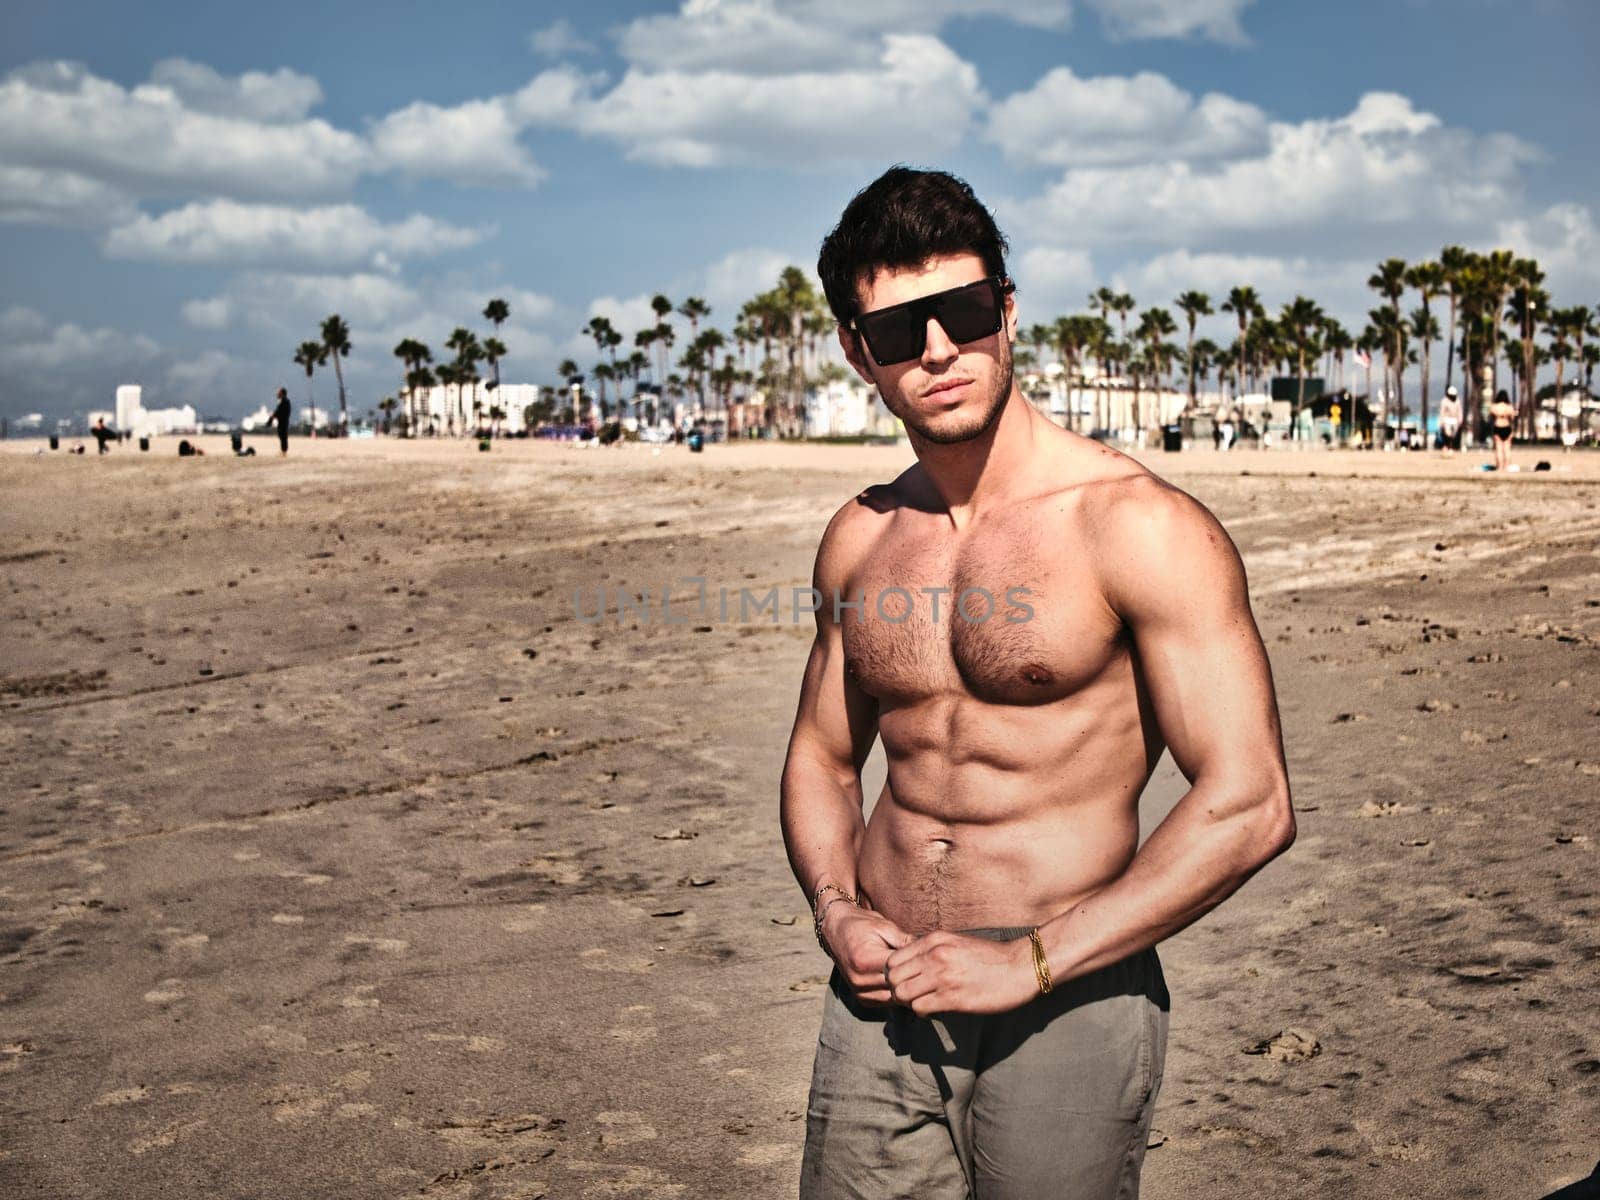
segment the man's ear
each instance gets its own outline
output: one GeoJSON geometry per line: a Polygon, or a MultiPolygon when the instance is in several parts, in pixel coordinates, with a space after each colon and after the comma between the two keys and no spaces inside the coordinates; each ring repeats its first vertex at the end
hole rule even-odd
{"type": "Polygon", "coordinates": [[[862,350],[862,340],[843,324],[836,326],[839,342],[847,361],[865,383],[876,388],[876,383],[866,363],[862,350]]]}
{"type": "Polygon", "coordinates": [[[1003,309],[1009,342],[1014,345],[1017,341],[1018,313],[1014,293],[1007,292],[1003,297],[1004,305],[1003,309]]]}

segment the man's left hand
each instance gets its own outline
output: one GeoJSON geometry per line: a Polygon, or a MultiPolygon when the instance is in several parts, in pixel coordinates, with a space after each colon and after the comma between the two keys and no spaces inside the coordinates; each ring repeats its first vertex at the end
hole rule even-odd
{"type": "Polygon", "coordinates": [[[1005,942],[935,930],[894,951],[887,959],[885,970],[894,1002],[911,1008],[918,1015],[961,1012],[979,1014],[999,1013],[1017,1008],[1039,993],[1028,938],[1005,942]]]}

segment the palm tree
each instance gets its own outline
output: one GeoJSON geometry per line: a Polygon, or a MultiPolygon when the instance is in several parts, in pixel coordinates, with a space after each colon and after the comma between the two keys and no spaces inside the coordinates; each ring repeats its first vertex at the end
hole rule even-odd
{"type": "Polygon", "coordinates": [[[342,377],[341,358],[348,355],[351,350],[348,326],[338,314],[331,314],[321,323],[321,341],[328,355],[332,357],[338,383],[340,410],[340,435],[348,433],[348,417],[345,387],[342,377]]]}
{"type": "Polygon", "coordinates": [[[1539,286],[1545,274],[1532,259],[1515,259],[1512,268],[1514,286],[1504,315],[1507,320],[1515,319],[1522,336],[1523,383],[1520,404],[1527,434],[1532,436],[1536,419],[1535,333],[1542,315],[1551,312],[1549,295],[1539,286]]]}
{"type": "Polygon", "coordinates": [[[1449,245],[1442,249],[1438,260],[1449,301],[1449,316],[1446,336],[1447,346],[1447,366],[1446,383],[1447,389],[1452,385],[1456,345],[1456,324],[1458,305],[1465,290],[1464,276],[1469,260],[1468,252],[1460,245],[1449,245]]]}
{"type": "Polygon", "coordinates": [[[491,336],[482,343],[481,350],[483,359],[491,365],[492,377],[486,387],[489,391],[498,390],[500,383],[500,374],[497,363],[507,354],[507,348],[497,337],[491,336]]]}
{"type": "MultiPolygon", "coordinates": [[[[431,367],[419,364],[406,373],[406,385],[415,411],[415,396],[419,389],[423,392],[428,420],[427,424],[431,427],[432,415],[432,406],[427,401],[432,389],[439,382],[431,367]]],[[[422,412],[415,412],[408,424],[408,435],[414,437],[418,436],[423,426],[422,412]]]]}
{"type": "Polygon", "coordinates": [[[411,378],[424,364],[432,362],[432,352],[427,346],[416,339],[408,337],[397,343],[392,353],[403,362],[403,384],[407,392],[407,433],[414,437],[417,421],[415,414],[415,385],[411,378]]]}
{"type": "Polygon", "coordinates": [[[386,435],[390,432],[392,414],[398,405],[394,397],[386,396],[379,403],[378,408],[383,414],[382,432],[386,435]]]}
{"type": "Polygon", "coordinates": [[[1428,435],[1428,376],[1431,358],[1431,343],[1439,338],[1442,332],[1436,319],[1425,304],[1414,310],[1410,317],[1409,332],[1421,345],[1422,392],[1421,396],[1419,430],[1426,447],[1428,435]]]}
{"type": "Polygon", "coordinates": [[[1194,361],[1194,348],[1197,319],[1213,313],[1208,293],[1190,289],[1182,293],[1175,301],[1176,307],[1185,314],[1187,326],[1187,340],[1185,360],[1188,365],[1188,410],[1196,406],[1196,395],[1194,361]]]}
{"type": "Polygon", "coordinates": [[[1255,289],[1249,286],[1236,286],[1230,290],[1228,298],[1221,306],[1222,310],[1236,314],[1239,329],[1238,348],[1239,352],[1236,391],[1236,399],[1243,397],[1245,386],[1245,368],[1250,324],[1256,318],[1265,314],[1255,289]]]}
{"type": "Polygon", "coordinates": [[[1404,355],[1400,348],[1400,341],[1404,333],[1404,323],[1401,316],[1400,299],[1405,289],[1407,265],[1403,259],[1391,257],[1379,263],[1377,271],[1369,277],[1368,286],[1386,297],[1389,302],[1392,319],[1385,324],[1385,328],[1393,340],[1391,348],[1386,351],[1386,363],[1391,373],[1395,400],[1396,430],[1402,426],[1405,413],[1403,390],[1404,355]]]}
{"type": "Polygon", "coordinates": [[[1291,417],[1291,437],[1298,437],[1299,427],[1298,418],[1305,404],[1306,361],[1308,357],[1319,353],[1317,337],[1321,330],[1325,315],[1315,302],[1298,294],[1293,300],[1283,306],[1278,323],[1292,349],[1296,366],[1297,394],[1291,417]]]}
{"type": "Polygon", "coordinates": [[[486,320],[490,321],[497,335],[500,326],[509,318],[510,312],[509,305],[503,299],[495,298],[488,302],[482,314],[486,320]]]}
{"type": "Polygon", "coordinates": [[[456,410],[460,409],[461,423],[465,429],[466,407],[461,389],[469,382],[476,384],[478,377],[474,364],[482,358],[482,350],[474,334],[465,327],[456,327],[445,343],[446,347],[457,352],[451,381],[457,386],[457,404],[450,412],[450,430],[453,436],[455,429],[456,410]]]}
{"type": "Polygon", "coordinates": [[[314,368],[326,364],[327,350],[323,343],[309,340],[301,343],[293,357],[293,361],[303,367],[308,381],[308,424],[315,437],[315,414],[314,395],[311,384],[314,368]]]}
{"type": "MultiPolygon", "coordinates": [[[[1160,418],[1160,385],[1169,356],[1169,349],[1162,339],[1176,332],[1177,326],[1167,309],[1153,306],[1143,312],[1134,337],[1144,344],[1143,366],[1151,372],[1157,390],[1156,413],[1160,418]]],[[[1145,428],[1140,401],[1139,372],[1134,372],[1134,404],[1133,421],[1142,443],[1145,428]]]]}
{"type": "Polygon", "coordinates": [[[1412,320],[1412,333],[1422,341],[1420,404],[1420,428],[1426,442],[1430,394],[1431,342],[1440,336],[1437,321],[1432,318],[1431,301],[1447,289],[1447,280],[1444,267],[1440,262],[1422,261],[1407,269],[1405,280],[1408,285],[1419,292],[1421,303],[1419,311],[1422,315],[1421,326],[1433,331],[1425,339],[1422,334],[1415,313],[1412,320]]]}

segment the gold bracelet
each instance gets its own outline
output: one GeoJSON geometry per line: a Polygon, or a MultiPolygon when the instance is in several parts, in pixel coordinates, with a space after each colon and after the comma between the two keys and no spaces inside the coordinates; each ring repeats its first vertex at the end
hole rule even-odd
{"type": "Polygon", "coordinates": [[[830,900],[818,911],[814,911],[814,933],[819,945],[828,956],[832,958],[832,952],[823,935],[823,919],[828,908],[834,903],[845,901],[859,908],[859,900],[836,885],[829,884],[819,889],[817,894],[819,898],[829,888],[838,891],[839,895],[830,900]]]}
{"type": "Polygon", "coordinates": [[[1028,932],[1032,947],[1033,961],[1038,983],[1039,993],[1044,994],[1048,993],[1054,988],[1038,927],[1035,927],[1028,932]]]}

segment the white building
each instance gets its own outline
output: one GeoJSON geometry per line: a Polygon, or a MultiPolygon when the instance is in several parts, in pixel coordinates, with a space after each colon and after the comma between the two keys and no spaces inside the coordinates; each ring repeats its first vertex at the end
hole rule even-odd
{"type": "Polygon", "coordinates": [[[174,408],[147,410],[142,407],[142,386],[129,384],[116,388],[114,413],[90,413],[90,424],[99,415],[114,417],[115,428],[135,436],[154,436],[176,433],[192,433],[200,431],[195,409],[190,405],[174,408]]]}
{"type": "MultiPolygon", "coordinates": [[[[425,432],[431,424],[440,433],[470,431],[491,426],[490,410],[497,407],[505,414],[498,424],[499,432],[514,434],[525,429],[524,412],[528,406],[538,402],[544,390],[540,385],[503,383],[492,391],[479,384],[476,388],[453,385],[416,389],[414,402],[409,392],[403,391],[396,397],[395,418],[410,411],[416,414],[419,430],[425,432]],[[478,416],[474,420],[474,404],[478,416]]],[[[563,393],[558,399],[563,404],[569,400],[563,393]]]]}
{"type": "Polygon", "coordinates": [[[901,431],[900,423],[884,406],[876,390],[853,377],[831,382],[809,390],[805,402],[805,434],[810,437],[897,436],[901,431]]]}

